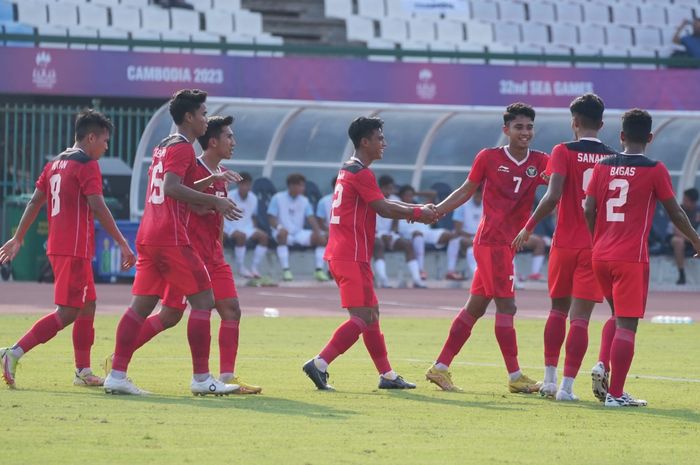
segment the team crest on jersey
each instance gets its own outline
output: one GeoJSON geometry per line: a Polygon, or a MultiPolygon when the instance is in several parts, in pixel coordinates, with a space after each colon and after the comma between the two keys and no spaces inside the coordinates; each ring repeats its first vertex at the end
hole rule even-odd
{"type": "Polygon", "coordinates": [[[538,172],[536,167],[531,165],[526,169],[526,174],[528,177],[533,178],[537,176],[538,172]]]}

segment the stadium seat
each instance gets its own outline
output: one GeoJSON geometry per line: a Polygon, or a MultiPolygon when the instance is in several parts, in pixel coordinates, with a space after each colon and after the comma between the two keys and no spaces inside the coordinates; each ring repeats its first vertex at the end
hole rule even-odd
{"type": "MultiPolygon", "coordinates": [[[[457,50],[455,42],[431,41],[429,44],[429,50],[433,51],[444,52],[450,52],[454,53],[457,50]]],[[[430,60],[431,62],[440,63],[452,63],[456,61],[454,58],[446,57],[431,57],[430,60]]]]}
{"type": "MultiPolygon", "coordinates": [[[[398,18],[409,19],[411,16],[409,12],[405,10],[401,0],[385,0],[385,12],[387,17],[394,18],[398,18]]],[[[377,0],[375,1],[381,1],[377,0]]]]}
{"type": "MultiPolygon", "coordinates": [[[[487,51],[491,53],[515,54],[515,46],[511,44],[509,45],[497,43],[494,43],[487,45],[487,51]]],[[[496,65],[511,65],[511,66],[516,64],[515,60],[506,59],[502,59],[489,59],[489,64],[496,65]]]]}
{"type": "Polygon", "coordinates": [[[642,8],[640,8],[640,24],[644,26],[655,26],[661,28],[665,27],[667,23],[667,17],[666,10],[663,6],[655,4],[647,4],[642,8]]]}
{"type": "Polygon", "coordinates": [[[561,45],[568,47],[574,47],[579,43],[578,32],[578,28],[575,24],[558,23],[550,25],[551,39],[552,44],[561,45]]]}
{"type": "Polygon", "coordinates": [[[480,0],[471,0],[471,19],[479,21],[484,21],[497,22],[499,18],[498,11],[498,7],[496,3],[490,1],[480,0]]]}
{"type": "MultiPolygon", "coordinates": [[[[408,40],[400,43],[401,49],[414,51],[419,50],[423,50],[427,51],[429,48],[428,42],[424,42],[408,40]]],[[[427,62],[429,59],[425,56],[404,56],[401,61],[408,62],[427,62]]]]}
{"type": "Polygon", "coordinates": [[[56,26],[69,28],[78,25],[78,11],[77,6],[73,4],[53,3],[48,3],[48,16],[49,24],[56,26]]]}
{"type": "Polygon", "coordinates": [[[140,10],[133,8],[120,8],[111,8],[111,28],[129,32],[135,32],[141,30],[140,10]]]}
{"type": "Polygon", "coordinates": [[[242,9],[241,0],[212,0],[212,9],[217,10],[221,10],[225,11],[234,12],[238,11],[242,9]]]}
{"type": "Polygon", "coordinates": [[[240,10],[234,13],[234,31],[239,34],[244,34],[254,36],[263,32],[262,23],[262,14],[245,10],[240,10]]]}
{"type": "MultiPolygon", "coordinates": [[[[614,46],[605,46],[601,48],[601,54],[604,56],[611,57],[616,56],[629,57],[629,51],[625,48],[614,46]]],[[[610,69],[621,69],[626,68],[629,66],[623,63],[603,63],[603,68],[610,69]]]]}
{"type": "Polygon", "coordinates": [[[170,14],[170,18],[171,30],[187,34],[195,33],[200,31],[200,13],[193,10],[189,10],[177,8],[172,8],[169,10],[170,14]]]}
{"type": "Polygon", "coordinates": [[[459,43],[464,41],[464,27],[463,23],[446,19],[435,23],[436,27],[436,36],[437,40],[445,42],[459,43]]]}
{"type": "Polygon", "coordinates": [[[150,6],[152,7],[145,7],[141,9],[142,27],[142,31],[162,32],[166,32],[170,30],[170,24],[169,11],[166,9],[150,6]]]}
{"type": "Polygon", "coordinates": [[[522,41],[527,44],[539,45],[544,46],[550,44],[548,27],[543,24],[527,22],[522,24],[522,41]]]}
{"type": "MultiPolygon", "coordinates": [[[[284,40],[280,37],[265,33],[260,33],[254,37],[254,43],[262,45],[284,45],[284,40]]],[[[284,55],[283,52],[276,52],[260,51],[255,53],[259,56],[273,56],[280,57],[284,55]]]]}
{"type": "Polygon", "coordinates": [[[357,0],[357,7],[358,15],[364,17],[375,19],[381,19],[385,17],[384,2],[380,0],[357,0]]]}
{"type": "MultiPolygon", "coordinates": [[[[6,34],[17,34],[34,35],[34,28],[27,25],[14,22],[7,23],[3,23],[2,28],[6,34]]],[[[34,47],[34,43],[27,41],[5,41],[3,45],[15,47],[34,47]]]]}
{"type": "MultiPolygon", "coordinates": [[[[202,12],[205,12],[210,10],[213,9],[212,2],[212,0],[187,0],[187,3],[191,4],[194,8],[194,10],[202,12]]],[[[232,3],[234,2],[230,2],[228,3],[232,3]]]]}
{"type": "Polygon", "coordinates": [[[629,3],[619,3],[611,6],[613,24],[635,27],[639,24],[639,10],[637,6],[629,3]]]}
{"type": "MultiPolygon", "coordinates": [[[[221,43],[221,36],[206,32],[201,31],[197,31],[190,34],[191,42],[216,43],[221,43]]],[[[193,53],[203,55],[221,55],[222,53],[220,49],[215,49],[203,48],[193,45],[191,51],[193,53]]]]}
{"type": "MultiPolygon", "coordinates": [[[[536,55],[540,55],[544,52],[541,46],[532,45],[528,44],[516,44],[516,52],[519,54],[536,55]]],[[[541,66],[543,61],[532,60],[518,59],[518,65],[529,66],[541,66]]]]}
{"type": "MultiPolygon", "coordinates": [[[[654,58],[658,57],[655,50],[646,49],[640,48],[633,48],[629,50],[629,55],[633,57],[654,58]]],[[[629,68],[636,69],[655,69],[658,67],[654,64],[632,63],[629,68]]]]}
{"type": "MultiPolygon", "coordinates": [[[[98,33],[100,38],[115,39],[123,39],[125,40],[129,38],[129,34],[128,32],[112,28],[105,28],[103,29],[99,29],[98,33]]],[[[129,47],[125,45],[100,45],[100,50],[117,51],[128,51],[129,47]]]]}
{"type": "Polygon", "coordinates": [[[79,23],[81,27],[87,27],[96,29],[100,29],[109,27],[109,12],[107,8],[103,6],[90,3],[79,6],[79,23]]]}
{"type": "MultiPolygon", "coordinates": [[[[251,36],[233,33],[229,33],[224,37],[224,41],[228,43],[241,44],[254,44],[254,38],[251,36]]],[[[225,53],[230,56],[255,56],[255,52],[252,50],[229,50],[225,53]]]]}
{"type": "Polygon", "coordinates": [[[592,25],[584,24],[579,30],[579,43],[583,46],[596,48],[600,52],[601,47],[605,46],[606,40],[605,28],[600,25],[592,25]]]}
{"type": "Polygon", "coordinates": [[[486,45],[492,43],[494,39],[493,32],[493,28],[492,24],[478,21],[471,21],[465,24],[465,29],[467,42],[480,45],[486,45]]]}
{"type": "Polygon", "coordinates": [[[116,6],[118,7],[120,4],[119,0],[92,0],[91,3],[93,4],[107,6],[107,7],[116,6]]]}
{"type": "MultiPolygon", "coordinates": [[[[674,28],[681,24],[681,22],[687,19],[692,19],[694,14],[693,8],[687,5],[682,5],[674,4],[666,7],[668,25],[672,28],[674,28]]],[[[696,10],[700,10],[700,7],[699,5],[696,10]]],[[[696,11],[699,13],[700,15],[700,11],[696,11]]]]}
{"type": "Polygon", "coordinates": [[[556,6],[557,17],[557,21],[561,22],[565,22],[577,24],[583,22],[583,11],[581,5],[576,3],[570,3],[557,3],[556,6]]]}
{"type": "Polygon", "coordinates": [[[375,37],[374,32],[374,24],[372,19],[355,16],[349,16],[346,20],[346,37],[348,41],[357,41],[364,42],[375,37]]]}
{"type": "MultiPolygon", "coordinates": [[[[391,41],[383,39],[371,39],[366,42],[367,47],[371,49],[396,50],[396,42],[391,41]]],[[[388,61],[392,62],[396,61],[396,57],[387,55],[369,55],[367,59],[374,61],[388,61]]]]}
{"type": "MultiPolygon", "coordinates": [[[[485,53],[485,46],[482,44],[467,42],[462,43],[457,43],[457,51],[462,52],[485,53]]],[[[485,64],[485,58],[458,58],[458,63],[467,64],[485,64]]]]}
{"type": "Polygon", "coordinates": [[[271,180],[265,177],[261,177],[254,180],[251,189],[256,195],[258,199],[257,223],[259,228],[270,234],[270,228],[267,215],[267,210],[272,196],[277,192],[271,180]]]}
{"type": "Polygon", "coordinates": [[[48,24],[48,10],[46,4],[27,0],[16,2],[17,12],[17,20],[21,23],[33,26],[43,26],[48,24]]]}
{"type": "Polygon", "coordinates": [[[661,31],[655,27],[640,27],[633,29],[635,48],[656,49],[662,47],[661,35],[661,31]]]}
{"type": "MultiPolygon", "coordinates": [[[[177,42],[188,41],[190,40],[189,33],[187,36],[181,32],[169,31],[164,31],[159,34],[162,41],[173,41],[177,42]]],[[[173,47],[165,47],[161,50],[166,53],[187,53],[191,52],[191,48],[173,47]]]]}
{"type": "Polygon", "coordinates": [[[556,16],[555,4],[541,1],[530,1],[528,4],[528,17],[529,21],[537,22],[541,22],[546,24],[550,24],[554,23],[556,16]]]}
{"type": "Polygon", "coordinates": [[[395,18],[385,18],[379,21],[380,38],[386,40],[397,42],[405,41],[408,37],[408,31],[406,21],[401,18],[395,18]]]}
{"type": "MultiPolygon", "coordinates": [[[[348,18],[353,14],[352,5],[352,0],[324,0],[324,13],[325,17],[331,18],[335,18],[344,19],[348,18]]],[[[224,1],[226,0],[219,0],[224,1]]]]}
{"type": "MultiPolygon", "coordinates": [[[[47,25],[43,25],[37,26],[37,32],[39,35],[60,36],[65,36],[67,39],[67,28],[59,26],[49,24],[47,25]]],[[[63,49],[68,48],[67,43],[41,42],[38,42],[40,47],[51,48],[58,48],[63,49]]]]}
{"type": "Polygon", "coordinates": [[[518,3],[508,0],[501,0],[498,4],[499,13],[499,17],[500,21],[504,21],[521,22],[526,20],[526,6],[522,3],[518,3]]]}
{"type": "Polygon", "coordinates": [[[429,19],[415,18],[408,21],[408,36],[411,41],[430,42],[435,40],[435,31],[434,22],[429,19]]]}
{"type": "Polygon", "coordinates": [[[609,6],[599,3],[584,3],[582,6],[584,19],[586,23],[595,24],[600,24],[605,25],[610,24],[609,6]]]}
{"type": "MultiPolygon", "coordinates": [[[[575,56],[590,56],[601,57],[601,46],[580,44],[575,46],[573,50],[575,56]]],[[[574,67],[581,68],[602,68],[602,64],[598,62],[576,62],[574,67]]]]}
{"type": "MultiPolygon", "coordinates": [[[[150,40],[161,40],[160,33],[154,31],[140,30],[131,32],[131,36],[133,39],[150,40]]],[[[162,51],[160,46],[145,46],[142,45],[138,46],[134,46],[132,51],[145,52],[160,52],[162,51]]]]}
{"type": "Polygon", "coordinates": [[[139,8],[148,6],[150,2],[149,0],[122,0],[120,1],[121,5],[136,7],[140,7],[139,8]]]}
{"type": "Polygon", "coordinates": [[[213,10],[204,13],[205,17],[205,30],[210,33],[225,36],[233,33],[233,16],[230,12],[221,10],[213,10]]]}
{"type": "MultiPolygon", "coordinates": [[[[543,45],[543,52],[548,55],[571,55],[572,51],[570,47],[554,44],[543,45]]],[[[571,67],[573,62],[552,61],[547,61],[543,64],[547,67],[571,67]]]]}
{"type": "Polygon", "coordinates": [[[613,25],[606,27],[606,42],[609,47],[617,47],[624,49],[631,47],[633,45],[632,34],[632,30],[628,27],[613,25]]]}
{"type": "MultiPolygon", "coordinates": [[[[69,37],[74,37],[96,39],[98,38],[98,29],[76,27],[68,28],[68,33],[69,37]]],[[[70,43],[69,48],[73,49],[92,50],[96,50],[99,48],[98,44],[84,44],[70,43]]]]}
{"type": "Polygon", "coordinates": [[[507,45],[515,45],[521,42],[521,32],[519,24],[507,22],[505,22],[497,25],[494,29],[496,42],[507,45]]]}

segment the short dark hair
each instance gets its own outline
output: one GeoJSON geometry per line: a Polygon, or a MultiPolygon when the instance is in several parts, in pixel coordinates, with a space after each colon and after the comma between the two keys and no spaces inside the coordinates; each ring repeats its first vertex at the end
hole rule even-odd
{"type": "Polygon", "coordinates": [[[306,182],[306,179],[304,175],[299,173],[292,173],[287,176],[286,182],[287,186],[304,183],[306,182]]]}
{"type": "Polygon", "coordinates": [[[683,195],[693,202],[697,202],[700,198],[700,195],[699,190],[693,187],[688,189],[683,192],[683,195]]]}
{"type": "Polygon", "coordinates": [[[88,134],[101,132],[106,130],[111,134],[114,128],[112,122],[103,114],[97,111],[90,109],[85,109],[76,115],[75,126],[75,138],[79,141],[83,140],[88,134]]]}
{"type": "Polygon", "coordinates": [[[582,126],[586,129],[598,130],[602,121],[605,108],[603,100],[597,95],[593,93],[587,93],[574,99],[569,106],[572,116],[578,116],[582,126]]]}
{"type": "Polygon", "coordinates": [[[207,118],[208,124],[206,132],[197,139],[203,151],[207,149],[211,138],[218,138],[226,127],[232,125],[234,118],[231,116],[212,116],[207,118]]]}
{"type": "Polygon", "coordinates": [[[238,183],[247,182],[252,182],[252,178],[253,179],[251,174],[247,172],[240,172],[239,174],[241,177],[241,181],[238,183]]]}
{"type": "Polygon", "coordinates": [[[622,117],[622,131],[625,135],[627,141],[634,143],[646,144],[651,133],[652,123],[652,116],[646,111],[638,108],[634,108],[624,113],[622,117]]]}
{"type": "Polygon", "coordinates": [[[383,130],[384,121],[377,117],[358,117],[349,125],[348,134],[356,150],[359,147],[362,139],[371,137],[376,130],[383,130]]]}
{"type": "Polygon", "coordinates": [[[410,185],[407,184],[400,187],[398,193],[399,197],[401,197],[408,191],[413,191],[414,193],[416,192],[414,188],[410,185]]]}
{"type": "Polygon", "coordinates": [[[517,116],[522,115],[529,118],[534,121],[536,113],[533,107],[525,103],[521,102],[517,102],[508,106],[504,112],[503,117],[504,125],[506,125],[515,119],[517,116]]]}
{"type": "Polygon", "coordinates": [[[378,181],[378,185],[379,187],[383,187],[387,186],[391,184],[395,184],[395,182],[393,178],[389,175],[383,175],[379,177],[378,181]]]}
{"type": "Polygon", "coordinates": [[[205,103],[207,96],[207,92],[197,89],[183,89],[174,93],[169,103],[169,112],[175,124],[181,124],[184,120],[186,113],[193,113],[198,110],[203,103],[205,103]]]}

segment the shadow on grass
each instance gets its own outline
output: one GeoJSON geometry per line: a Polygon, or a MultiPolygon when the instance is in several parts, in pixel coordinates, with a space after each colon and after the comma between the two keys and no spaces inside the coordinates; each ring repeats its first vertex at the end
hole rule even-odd
{"type": "Polygon", "coordinates": [[[394,390],[386,392],[390,395],[408,400],[456,407],[477,408],[488,410],[507,411],[514,411],[530,404],[525,403],[519,403],[515,404],[511,401],[506,402],[498,399],[481,401],[477,400],[468,400],[461,397],[465,394],[457,393],[439,393],[445,397],[433,397],[417,393],[412,390],[394,390]]]}
{"type": "Polygon", "coordinates": [[[616,408],[604,407],[603,402],[591,401],[580,401],[576,402],[559,402],[557,407],[562,408],[596,410],[604,414],[621,415],[637,415],[661,417],[676,420],[681,420],[693,423],[700,423],[700,412],[686,408],[678,409],[668,409],[644,407],[632,407],[616,408]]]}

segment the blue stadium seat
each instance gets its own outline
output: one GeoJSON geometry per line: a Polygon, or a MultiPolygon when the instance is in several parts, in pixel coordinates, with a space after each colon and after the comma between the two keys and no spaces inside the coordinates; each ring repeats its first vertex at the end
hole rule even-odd
{"type": "Polygon", "coordinates": [[[276,193],[276,189],[270,179],[262,176],[261,178],[255,179],[252,186],[252,190],[256,195],[258,199],[258,213],[257,215],[258,225],[261,229],[271,235],[271,232],[267,215],[267,210],[272,196],[276,193]]]}
{"type": "MultiPolygon", "coordinates": [[[[429,188],[437,193],[435,201],[436,204],[440,202],[446,198],[453,190],[449,185],[443,182],[436,182],[429,188]]],[[[437,228],[443,228],[449,230],[453,230],[453,212],[451,212],[437,222],[434,227],[437,228]]]]}

